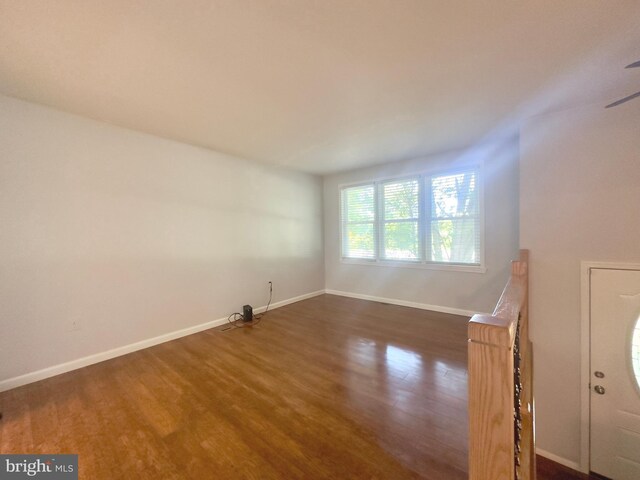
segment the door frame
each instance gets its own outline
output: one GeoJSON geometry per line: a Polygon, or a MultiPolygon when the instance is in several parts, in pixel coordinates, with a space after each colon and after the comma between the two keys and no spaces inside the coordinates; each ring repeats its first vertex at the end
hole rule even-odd
{"type": "Polygon", "coordinates": [[[584,473],[589,473],[590,469],[590,385],[591,375],[590,334],[591,316],[590,305],[591,301],[590,274],[592,269],[629,270],[640,270],[640,263],[607,262],[597,261],[581,261],[581,284],[581,399],[580,470],[584,473]]]}

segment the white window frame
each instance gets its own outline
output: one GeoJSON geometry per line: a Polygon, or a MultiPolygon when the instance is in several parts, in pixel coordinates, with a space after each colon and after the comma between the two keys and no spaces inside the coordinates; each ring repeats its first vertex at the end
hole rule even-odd
{"type": "Polygon", "coordinates": [[[376,252],[376,258],[381,262],[389,262],[405,264],[417,264],[421,263],[424,256],[424,238],[422,228],[422,219],[424,214],[423,203],[424,186],[422,184],[424,178],[420,175],[411,175],[395,178],[387,179],[375,182],[376,186],[374,192],[376,196],[376,214],[375,219],[377,223],[373,226],[376,230],[378,248],[376,252]],[[413,222],[417,220],[418,228],[418,252],[421,258],[415,259],[387,259],[383,258],[384,248],[384,227],[386,223],[396,222],[400,223],[405,222],[413,222]],[[385,216],[384,195],[384,185],[391,183],[397,183],[409,180],[415,180],[418,185],[418,215],[417,219],[386,220],[385,216]]]}
{"type": "Polygon", "coordinates": [[[339,205],[340,213],[339,215],[340,231],[341,258],[355,261],[359,263],[366,263],[375,262],[379,255],[379,236],[377,231],[378,219],[378,208],[377,187],[374,182],[359,182],[339,187],[339,205]],[[345,213],[345,207],[342,193],[345,188],[365,187],[365,186],[373,185],[374,189],[374,217],[372,222],[349,222],[344,220],[345,213]],[[346,224],[369,224],[373,223],[374,233],[374,258],[344,257],[344,229],[346,224]]]}
{"type": "Polygon", "coordinates": [[[345,264],[426,269],[435,270],[477,273],[484,273],[488,270],[485,265],[485,216],[484,193],[484,178],[483,165],[474,164],[449,169],[441,169],[430,171],[426,171],[394,177],[386,177],[337,185],[339,194],[340,254],[341,262],[345,264]],[[427,260],[430,255],[426,229],[431,226],[430,198],[428,198],[431,189],[426,186],[432,177],[452,175],[473,170],[476,174],[478,193],[479,223],[480,233],[479,264],[470,264],[447,262],[435,262],[427,260]],[[381,258],[382,251],[384,212],[382,185],[389,183],[416,178],[419,183],[419,216],[418,227],[420,236],[419,243],[421,258],[417,260],[387,260],[381,258]],[[344,231],[342,195],[344,189],[373,184],[375,199],[374,232],[374,246],[375,258],[369,259],[350,258],[344,256],[344,231]]]}

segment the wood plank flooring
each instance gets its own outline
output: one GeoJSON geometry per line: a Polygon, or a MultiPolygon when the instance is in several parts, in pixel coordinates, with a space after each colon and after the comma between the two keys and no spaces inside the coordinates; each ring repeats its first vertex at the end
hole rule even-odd
{"type": "Polygon", "coordinates": [[[79,453],[81,479],[141,478],[160,479],[248,478],[275,479],[417,478],[466,479],[467,461],[466,376],[466,318],[328,295],[324,295],[272,311],[254,328],[206,331],[0,394],[0,408],[4,415],[0,430],[1,453],[79,453]]]}
{"type": "Polygon", "coordinates": [[[603,480],[603,478],[595,475],[589,475],[578,472],[538,455],[537,458],[537,480],[603,480]]]}
{"type": "Polygon", "coordinates": [[[78,453],[81,479],[416,479],[467,479],[467,318],[329,295],[323,295],[269,312],[260,324],[252,328],[206,331],[0,394],[0,453],[78,453]]]}

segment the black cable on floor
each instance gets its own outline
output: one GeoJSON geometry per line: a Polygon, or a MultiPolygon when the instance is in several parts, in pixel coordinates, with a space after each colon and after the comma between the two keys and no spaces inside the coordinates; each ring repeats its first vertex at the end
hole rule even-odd
{"type": "Polygon", "coordinates": [[[268,313],[269,309],[272,299],[273,285],[271,281],[269,283],[270,287],[270,291],[269,300],[266,308],[264,312],[260,314],[254,315],[253,320],[249,322],[244,322],[244,317],[241,313],[237,312],[232,313],[228,318],[228,323],[237,328],[252,327],[258,325],[263,317],[268,313]]]}

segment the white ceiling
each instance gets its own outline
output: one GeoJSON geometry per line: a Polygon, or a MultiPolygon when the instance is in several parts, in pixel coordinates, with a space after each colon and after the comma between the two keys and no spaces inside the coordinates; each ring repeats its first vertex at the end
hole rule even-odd
{"type": "Polygon", "coordinates": [[[322,174],[383,162],[404,159],[470,145],[486,137],[512,134],[523,117],[580,103],[615,99],[640,90],[640,70],[623,70],[624,65],[640,59],[640,0],[439,0],[41,0],[0,0],[0,92],[126,127],[260,161],[322,174]]]}

